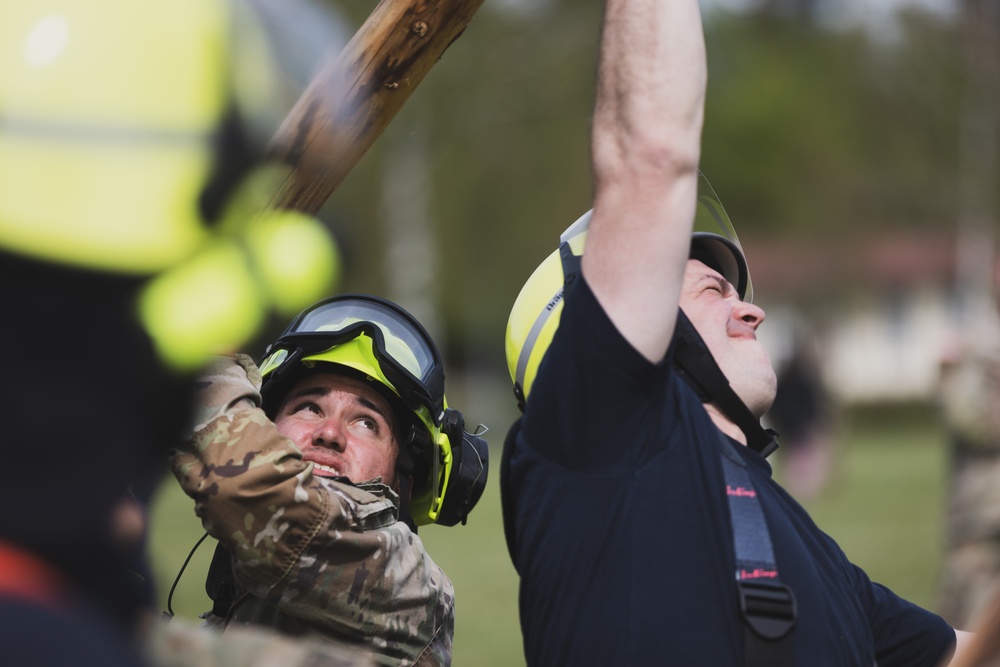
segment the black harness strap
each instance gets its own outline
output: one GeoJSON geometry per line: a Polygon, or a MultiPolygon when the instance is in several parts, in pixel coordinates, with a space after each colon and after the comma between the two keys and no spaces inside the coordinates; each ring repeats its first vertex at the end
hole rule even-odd
{"type": "Polygon", "coordinates": [[[720,432],[722,465],[733,533],[736,571],[735,575],[742,619],[745,627],[744,661],[745,667],[789,667],[793,666],[792,632],[797,616],[796,600],[790,588],[781,583],[769,531],[757,493],[752,484],[744,462],[734,450],[731,442],[720,432]]]}
{"type": "MultiPolygon", "coordinates": [[[[720,431],[722,465],[733,535],[736,570],[735,577],[741,617],[744,622],[744,667],[789,667],[793,666],[792,630],[798,616],[794,595],[788,587],[781,583],[768,527],[756,492],[749,477],[745,463],[734,450],[731,442],[720,431]]],[[[520,416],[511,426],[504,443],[500,469],[500,485],[504,534],[511,561],[517,571],[515,511],[509,476],[510,461],[521,422],[520,416]]]]}
{"type": "Polygon", "coordinates": [[[230,553],[221,543],[217,543],[209,568],[205,584],[206,593],[213,602],[212,614],[216,616],[227,620],[237,599],[246,593],[246,589],[237,582],[232,567],[232,559],[230,553]]]}

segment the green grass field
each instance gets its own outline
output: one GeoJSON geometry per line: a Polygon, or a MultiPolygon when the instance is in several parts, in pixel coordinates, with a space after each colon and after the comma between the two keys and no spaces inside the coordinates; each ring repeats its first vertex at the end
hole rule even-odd
{"type": "Polygon", "coordinates": [[[870,414],[856,415],[847,426],[837,462],[837,471],[831,485],[822,497],[806,505],[819,526],[836,539],[852,561],[866,570],[873,580],[886,585],[907,599],[933,610],[938,572],[942,560],[947,472],[947,438],[931,407],[903,409],[882,417],[870,414]]]}
{"type": "MultiPolygon", "coordinates": [[[[945,437],[931,407],[853,415],[842,429],[834,477],[825,495],[807,505],[820,527],[835,537],[854,562],[866,569],[872,578],[920,605],[933,608],[936,573],[940,563],[946,457],[945,437]]],[[[524,664],[517,618],[517,578],[508,558],[502,530],[496,467],[500,454],[498,445],[490,455],[495,464],[485,494],[467,526],[451,528],[427,527],[420,532],[430,552],[454,581],[458,598],[454,660],[455,666],[512,667],[524,664]]],[[[163,610],[171,583],[191,547],[202,533],[192,505],[170,478],[157,495],[152,512],[151,551],[163,610]]],[[[203,585],[212,550],[209,540],[198,550],[174,594],[172,608],[179,616],[193,618],[210,606],[203,585]]]]}

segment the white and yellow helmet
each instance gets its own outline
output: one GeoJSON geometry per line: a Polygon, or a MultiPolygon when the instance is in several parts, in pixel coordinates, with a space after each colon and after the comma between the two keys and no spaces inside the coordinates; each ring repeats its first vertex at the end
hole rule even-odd
{"type": "MultiPolygon", "coordinates": [[[[576,278],[585,245],[591,214],[589,210],[562,233],[559,248],[546,257],[526,281],[515,301],[509,316],[505,338],[506,358],[518,404],[523,408],[539,366],[558,326],[563,305],[564,288],[576,278]]],[[[729,218],[718,197],[704,175],[699,173],[697,208],[691,244],[691,257],[704,261],[718,270],[737,290],[743,300],[752,301],[753,291],[747,264],[743,251],[729,218]]]]}

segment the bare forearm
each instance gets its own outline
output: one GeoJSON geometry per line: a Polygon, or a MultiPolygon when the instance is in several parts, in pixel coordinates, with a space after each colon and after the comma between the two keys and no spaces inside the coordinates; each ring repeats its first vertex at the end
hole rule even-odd
{"type": "Polygon", "coordinates": [[[696,0],[608,0],[604,25],[592,135],[592,150],[595,191],[594,211],[584,261],[584,272],[600,302],[623,335],[651,360],[663,355],[671,335],[694,215],[707,69],[702,25],[696,0]]]}
{"type": "Polygon", "coordinates": [[[620,170],[639,176],[648,173],[653,179],[675,170],[688,172],[696,168],[699,156],[706,74],[704,41],[697,2],[693,0],[663,2],[659,0],[608,0],[603,31],[593,129],[593,156],[598,188],[613,187],[620,170]]]}
{"type": "Polygon", "coordinates": [[[956,648],[950,659],[942,663],[939,667],[985,667],[996,663],[994,662],[1000,655],[1000,641],[996,640],[994,633],[974,633],[955,629],[956,641],[956,648]]]}

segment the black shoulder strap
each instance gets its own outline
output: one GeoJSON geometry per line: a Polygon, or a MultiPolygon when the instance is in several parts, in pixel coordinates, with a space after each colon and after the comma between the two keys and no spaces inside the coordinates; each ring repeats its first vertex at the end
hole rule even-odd
{"type": "Polygon", "coordinates": [[[509,469],[515,441],[521,426],[522,417],[518,417],[510,427],[504,441],[500,465],[500,493],[504,533],[510,559],[516,570],[518,569],[515,540],[516,533],[515,522],[515,513],[513,505],[513,495],[509,487],[510,474],[509,469]]]}
{"type": "Polygon", "coordinates": [[[575,283],[577,278],[581,275],[582,269],[582,256],[574,254],[568,241],[561,241],[559,249],[564,279],[564,293],[568,293],[570,289],[575,283]]]}
{"type": "Polygon", "coordinates": [[[233,622],[270,627],[284,634],[295,636],[306,634],[311,631],[309,623],[286,614],[275,605],[261,598],[251,595],[245,587],[237,582],[233,570],[231,554],[221,544],[217,544],[206,580],[206,591],[214,603],[211,614],[224,620],[222,626],[227,627],[233,622]]]}
{"type": "Polygon", "coordinates": [[[212,614],[221,618],[228,618],[234,603],[244,592],[236,580],[233,572],[231,555],[221,543],[217,543],[205,582],[206,593],[213,602],[212,614]]]}
{"type": "Polygon", "coordinates": [[[720,432],[722,464],[734,542],[737,590],[745,631],[744,666],[749,667],[792,667],[794,658],[792,649],[793,629],[798,615],[793,591],[781,582],[770,535],[758,495],[751,482],[745,463],[734,449],[733,444],[720,432]]]}

